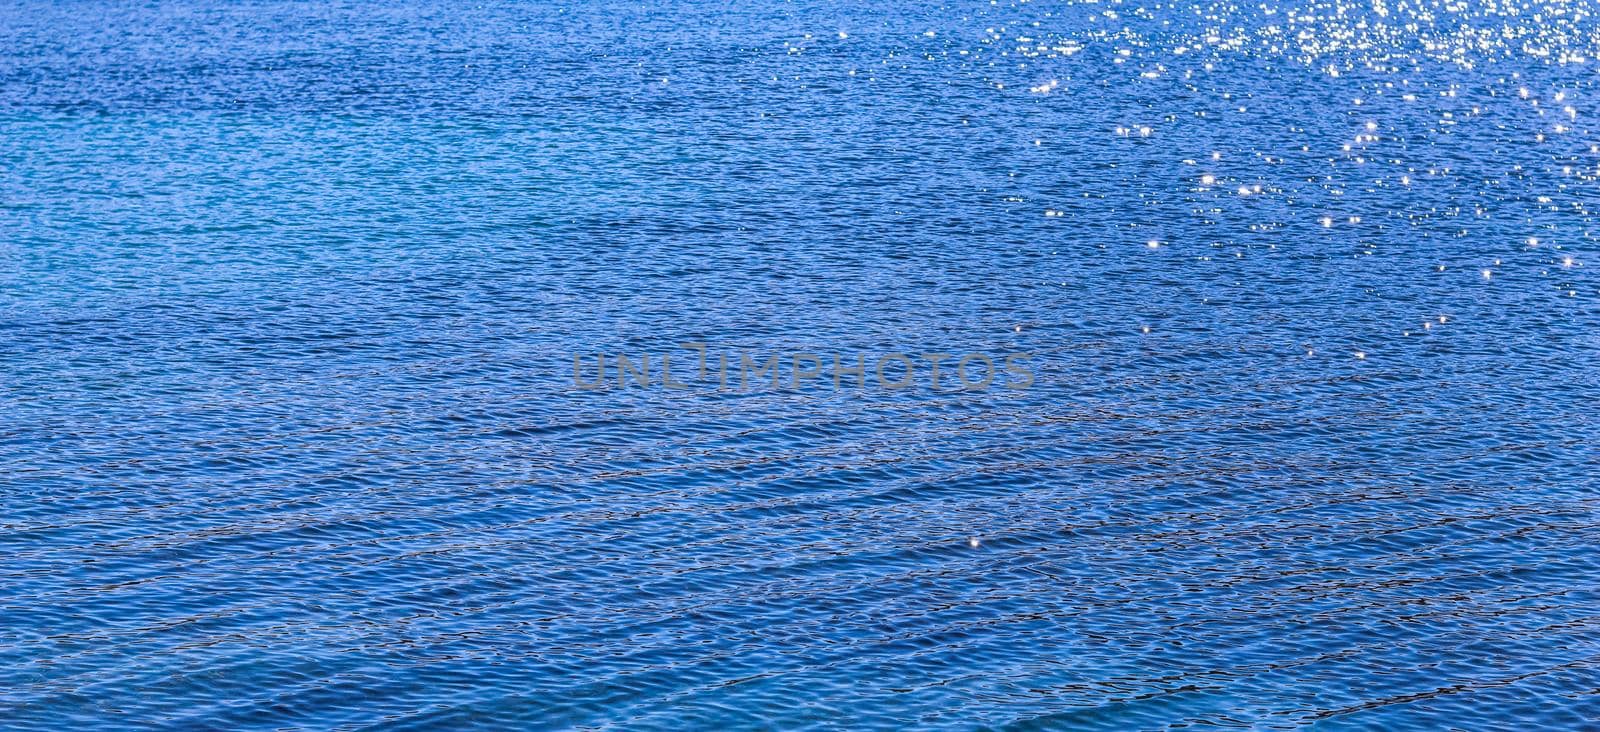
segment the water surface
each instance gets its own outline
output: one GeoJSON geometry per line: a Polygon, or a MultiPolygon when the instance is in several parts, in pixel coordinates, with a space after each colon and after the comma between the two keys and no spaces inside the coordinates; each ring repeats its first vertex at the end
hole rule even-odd
{"type": "Polygon", "coordinates": [[[1597,400],[1598,5],[1573,1],[1419,3],[542,3],[22,2],[0,7],[0,718],[8,728],[449,729],[993,728],[998,729],[1582,729],[1600,725],[1597,400]],[[690,340],[730,354],[1031,353],[1038,380],[1027,389],[575,389],[572,355],[662,353],[690,340]]]}

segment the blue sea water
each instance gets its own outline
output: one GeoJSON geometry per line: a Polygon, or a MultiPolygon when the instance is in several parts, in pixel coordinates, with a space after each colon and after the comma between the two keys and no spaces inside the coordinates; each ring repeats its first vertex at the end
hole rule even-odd
{"type": "Polygon", "coordinates": [[[1600,5],[1584,0],[1097,2],[376,3],[13,1],[0,5],[0,721],[5,729],[1248,729],[1600,729],[1599,416],[1600,5]],[[793,388],[639,387],[580,389],[572,370],[604,354],[694,362],[690,341],[716,355],[866,357],[866,384],[793,388]],[[890,353],[1030,354],[1029,388],[884,388],[872,381],[871,358],[890,353]]]}

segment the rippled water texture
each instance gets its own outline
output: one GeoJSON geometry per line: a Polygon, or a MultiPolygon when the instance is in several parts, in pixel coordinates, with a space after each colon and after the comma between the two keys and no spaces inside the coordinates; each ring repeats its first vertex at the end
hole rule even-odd
{"type": "Polygon", "coordinates": [[[1574,0],[1247,4],[1184,2],[345,4],[258,2],[22,3],[0,6],[0,720],[6,729],[698,729],[759,728],[1520,730],[1600,727],[1600,561],[1597,557],[1600,138],[1600,5],[1574,0]],[[661,354],[693,340],[720,354],[1030,353],[1037,380],[1029,389],[754,389],[574,388],[572,355],[661,354]]]}

